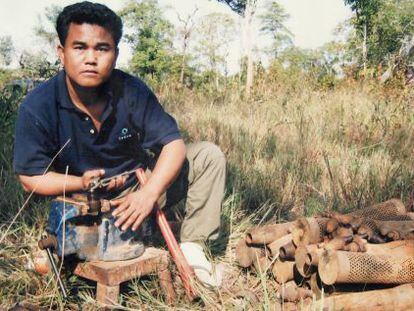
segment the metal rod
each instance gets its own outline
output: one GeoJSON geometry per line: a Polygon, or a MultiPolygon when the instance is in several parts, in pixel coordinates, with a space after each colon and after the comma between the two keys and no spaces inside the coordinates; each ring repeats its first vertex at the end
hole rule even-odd
{"type": "MultiPolygon", "coordinates": [[[[190,301],[194,300],[197,296],[192,286],[192,282],[195,276],[194,271],[189,265],[171,230],[171,229],[163,211],[159,207],[156,203],[154,207],[156,210],[156,221],[158,225],[166,243],[173,260],[176,265],[185,290],[186,294],[190,301]]],[[[144,185],[147,181],[145,173],[143,169],[140,167],[137,171],[137,176],[139,181],[141,185],[144,185]]]]}
{"type": "Polygon", "coordinates": [[[61,279],[55,262],[52,254],[50,248],[46,248],[47,255],[55,275],[56,276],[59,287],[62,293],[63,298],[66,299],[68,298],[67,292],[61,279]]]}

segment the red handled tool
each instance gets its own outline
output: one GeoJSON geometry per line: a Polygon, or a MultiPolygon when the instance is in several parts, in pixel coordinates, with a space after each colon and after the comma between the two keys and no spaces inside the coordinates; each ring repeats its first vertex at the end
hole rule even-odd
{"type": "MultiPolygon", "coordinates": [[[[156,221],[158,225],[166,243],[173,260],[176,265],[185,290],[186,294],[190,301],[194,300],[197,296],[193,288],[191,283],[195,276],[194,271],[189,265],[180,248],[172,232],[168,222],[163,211],[159,207],[157,202],[154,207],[156,210],[156,221]]],[[[141,185],[145,185],[147,178],[143,169],[139,167],[136,171],[137,178],[141,185]]]]}

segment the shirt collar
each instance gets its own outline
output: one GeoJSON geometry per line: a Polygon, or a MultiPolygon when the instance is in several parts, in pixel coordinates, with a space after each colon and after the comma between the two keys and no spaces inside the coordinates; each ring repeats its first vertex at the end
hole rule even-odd
{"type": "MultiPolygon", "coordinates": [[[[66,74],[64,70],[63,70],[58,73],[57,79],[58,87],[58,100],[62,108],[63,107],[69,109],[77,109],[75,105],[73,103],[71,99],[67,88],[66,81],[66,74]]],[[[105,83],[104,87],[109,99],[109,103],[113,104],[113,95],[111,79],[112,81],[111,77],[108,82],[105,83]]]]}

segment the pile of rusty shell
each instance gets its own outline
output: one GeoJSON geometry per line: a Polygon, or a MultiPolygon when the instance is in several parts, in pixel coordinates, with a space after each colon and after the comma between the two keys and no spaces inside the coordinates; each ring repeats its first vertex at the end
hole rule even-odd
{"type": "Polygon", "coordinates": [[[414,267],[414,240],[399,240],[388,243],[384,242],[414,236],[414,222],[412,217],[408,215],[405,207],[400,200],[395,199],[347,214],[330,213],[328,217],[319,217],[301,218],[293,222],[282,224],[272,224],[254,228],[248,231],[245,238],[241,239],[236,248],[236,256],[239,263],[242,267],[251,267],[259,273],[264,273],[271,271],[276,281],[284,288],[280,293],[280,297],[286,304],[300,300],[302,304],[309,298],[311,290],[317,298],[339,290],[349,291],[349,284],[355,284],[359,282],[389,285],[404,282],[414,282],[409,276],[397,281],[397,271],[402,271],[406,274],[411,276],[414,272],[402,264],[404,260],[414,267]],[[391,272],[377,271],[381,265],[392,266],[391,272]],[[370,244],[366,239],[372,242],[384,244],[370,244]],[[375,262],[369,266],[368,262],[375,262]]]}

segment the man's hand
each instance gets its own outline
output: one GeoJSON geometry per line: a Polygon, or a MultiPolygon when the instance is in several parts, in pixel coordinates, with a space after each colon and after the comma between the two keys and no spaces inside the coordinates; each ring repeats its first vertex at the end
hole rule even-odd
{"type": "MultiPolygon", "coordinates": [[[[85,172],[84,173],[82,177],[82,186],[84,191],[88,190],[91,185],[91,184],[95,178],[100,178],[104,176],[105,172],[103,169],[97,169],[95,170],[89,170],[85,172]]],[[[106,190],[111,190],[122,187],[125,183],[127,179],[127,176],[119,176],[117,177],[112,179],[106,188],[106,190]]]]}
{"type": "Polygon", "coordinates": [[[105,173],[106,172],[102,169],[97,169],[95,170],[91,170],[85,171],[81,178],[82,182],[82,187],[85,191],[89,189],[92,184],[93,180],[97,178],[101,178],[105,173]]]}
{"type": "Polygon", "coordinates": [[[111,200],[111,205],[118,207],[113,211],[112,216],[119,217],[115,223],[116,228],[122,226],[121,230],[126,231],[132,224],[132,230],[135,231],[146,217],[150,214],[153,209],[158,198],[154,195],[146,191],[145,188],[143,188],[135,192],[129,194],[122,198],[115,200],[111,200]]]}

